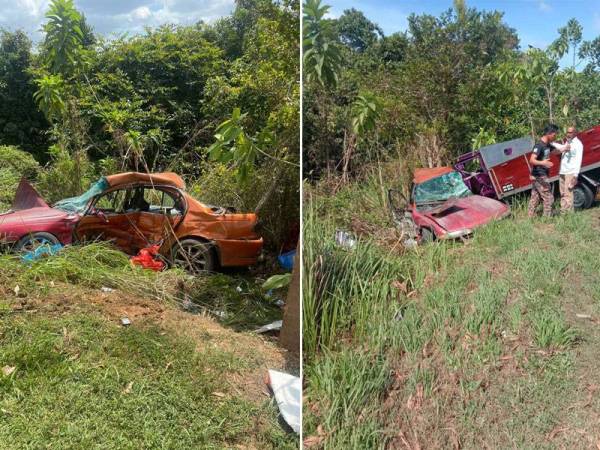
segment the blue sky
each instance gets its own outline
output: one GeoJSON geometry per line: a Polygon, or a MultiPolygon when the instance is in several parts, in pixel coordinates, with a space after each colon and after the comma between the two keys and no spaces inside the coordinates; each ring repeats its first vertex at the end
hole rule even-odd
{"type": "MultiPolygon", "coordinates": [[[[558,36],[557,29],[565,25],[568,20],[573,17],[577,19],[583,27],[583,40],[590,40],[600,35],[600,0],[466,0],[467,6],[483,10],[496,10],[504,12],[504,22],[516,29],[520,39],[521,48],[526,49],[528,45],[544,48],[558,36]]],[[[375,0],[324,0],[326,4],[331,5],[331,16],[337,17],[345,10],[353,7],[362,11],[371,20],[379,25],[383,30],[385,34],[391,34],[397,31],[404,31],[407,27],[407,18],[411,13],[439,15],[453,6],[452,0],[407,0],[397,1],[375,0]]],[[[563,62],[572,61],[570,57],[565,57],[563,62]]]]}

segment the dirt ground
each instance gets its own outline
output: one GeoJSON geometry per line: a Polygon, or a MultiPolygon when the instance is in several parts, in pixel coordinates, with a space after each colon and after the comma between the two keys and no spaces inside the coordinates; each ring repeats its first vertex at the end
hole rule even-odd
{"type": "Polygon", "coordinates": [[[129,318],[132,326],[157,325],[166,332],[192,339],[196,343],[198,351],[224,351],[246,362],[244,369],[230,372],[225,381],[233,392],[257,404],[261,403],[270,394],[266,385],[267,369],[273,369],[295,374],[299,374],[299,362],[297,357],[278,346],[277,336],[260,335],[250,332],[238,332],[223,326],[215,319],[204,314],[195,314],[183,311],[175,305],[161,303],[155,300],[149,300],[115,290],[106,292],[70,285],[55,284],[45,296],[25,297],[16,299],[15,309],[24,310],[28,313],[41,312],[48,315],[59,315],[63,313],[94,310],[99,311],[109,320],[119,323],[123,317],[129,318]]]}

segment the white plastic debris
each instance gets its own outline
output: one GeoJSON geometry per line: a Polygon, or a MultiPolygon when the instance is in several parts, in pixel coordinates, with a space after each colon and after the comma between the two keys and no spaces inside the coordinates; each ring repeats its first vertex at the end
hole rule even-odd
{"type": "Polygon", "coordinates": [[[279,307],[284,307],[285,305],[285,301],[281,300],[283,299],[279,299],[275,301],[275,305],[279,307]]]}
{"type": "Polygon", "coordinates": [[[238,293],[242,293],[243,291],[242,287],[241,286],[237,286],[236,290],[238,293]]]}
{"type": "Polygon", "coordinates": [[[260,333],[265,333],[271,331],[280,330],[282,326],[282,320],[279,320],[263,326],[257,329],[256,333],[262,334],[260,333]]]}
{"type": "Polygon", "coordinates": [[[292,375],[274,370],[268,370],[270,385],[282,416],[285,421],[292,429],[295,433],[299,433],[301,425],[301,385],[300,378],[292,375]]]}
{"type": "Polygon", "coordinates": [[[580,319],[591,319],[592,317],[591,315],[587,314],[578,314],[580,313],[576,314],[576,317],[580,319]]]}
{"type": "Polygon", "coordinates": [[[357,241],[354,235],[348,232],[340,230],[336,230],[335,235],[335,240],[336,244],[344,248],[348,249],[352,249],[356,247],[357,241]]]}
{"type": "Polygon", "coordinates": [[[124,317],[122,318],[121,319],[121,323],[123,326],[127,326],[131,325],[131,322],[129,318],[128,317],[124,317]]]}
{"type": "Polygon", "coordinates": [[[101,291],[107,293],[113,292],[114,290],[113,288],[107,287],[101,287],[101,291]]]}

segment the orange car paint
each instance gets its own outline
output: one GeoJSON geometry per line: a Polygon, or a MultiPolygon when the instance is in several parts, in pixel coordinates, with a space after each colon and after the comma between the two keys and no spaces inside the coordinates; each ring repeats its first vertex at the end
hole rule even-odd
{"type": "Polygon", "coordinates": [[[138,250],[147,246],[149,242],[153,243],[165,239],[159,252],[168,257],[173,247],[180,241],[187,238],[195,238],[212,242],[215,246],[221,266],[243,266],[255,264],[263,246],[263,240],[254,230],[258,220],[255,213],[233,213],[214,209],[198,201],[185,192],[185,182],[175,173],[162,173],[150,174],[130,172],[106,177],[111,189],[104,192],[130,187],[143,186],[161,189],[181,197],[185,206],[183,217],[139,211],[115,215],[107,219],[96,215],[85,215],[80,221],[76,229],[77,238],[91,240],[102,234],[105,239],[114,239],[116,244],[129,254],[136,254],[138,250]]]}

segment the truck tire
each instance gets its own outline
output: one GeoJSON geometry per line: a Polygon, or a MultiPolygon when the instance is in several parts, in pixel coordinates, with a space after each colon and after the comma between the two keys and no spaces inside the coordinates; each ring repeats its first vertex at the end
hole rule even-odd
{"type": "Polygon", "coordinates": [[[586,200],[585,209],[589,208],[593,205],[595,200],[596,192],[595,188],[593,188],[589,186],[584,184],[584,186],[586,193],[586,200]]]}
{"type": "Polygon", "coordinates": [[[573,205],[575,210],[587,209],[591,206],[594,200],[594,195],[591,189],[587,185],[583,183],[578,183],[575,187],[573,191],[573,205]]]}

